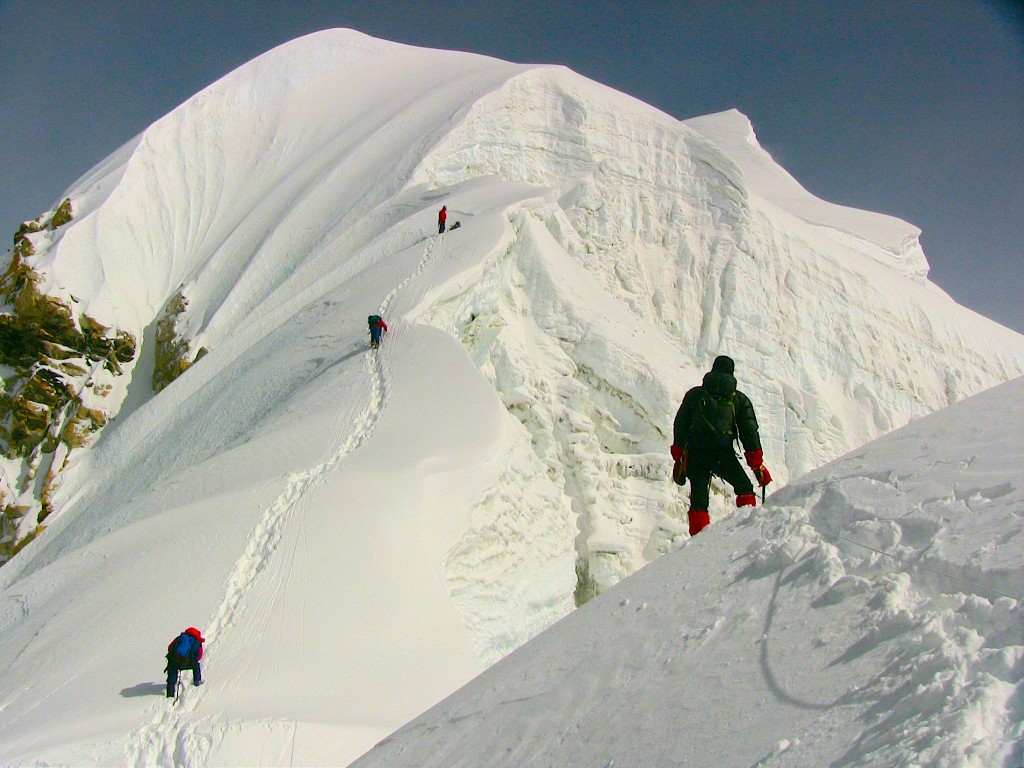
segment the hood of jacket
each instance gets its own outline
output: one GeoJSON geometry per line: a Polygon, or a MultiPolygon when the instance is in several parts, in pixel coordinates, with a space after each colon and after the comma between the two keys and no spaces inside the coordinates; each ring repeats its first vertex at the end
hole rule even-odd
{"type": "Polygon", "coordinates": [[[726,396],[736,392],[736,387],[737,383],[735,377],[729,373],[719,370],[712,370],[704,375],[702,385],[704,389],[714,396],[726,396]]]}
{"type": "Polygon", "coordinates": [[[195,638],[199,643],[205,643],[205,638],[203,638],[199,630],[193,627],[191,627],[185,630],[185,634],[187,634],[195,638]]]}

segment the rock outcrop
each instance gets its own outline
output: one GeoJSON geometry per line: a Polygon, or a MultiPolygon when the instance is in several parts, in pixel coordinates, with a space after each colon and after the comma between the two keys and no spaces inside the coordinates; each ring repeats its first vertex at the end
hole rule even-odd
{"type": "Polygon", "coordinates": [[[65,225],[74,217],[70,199],[65,199],[54,212],[23,224],[16,233],[11,261],[0,281],[0,373],[0,452],[5,459],[0,484],[0,563],[5,562],[26,542],[36,535],[50,510],[47,500],[71,449],[85,446],[108,421],[109,415],[100,404],[111,388],[108,378],[123,375],[122,365],[135,359],[137,343],[132,334],[105,326],[82,312],[76,315],[73,303],[42,292],[43,277],[31,264],[36,251],[33,235],[65,225]]]}

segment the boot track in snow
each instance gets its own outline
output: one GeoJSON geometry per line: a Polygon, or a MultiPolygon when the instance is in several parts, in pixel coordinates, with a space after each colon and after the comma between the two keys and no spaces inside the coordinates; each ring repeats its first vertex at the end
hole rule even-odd
{"type": "MultiPolygon", "coordinates": [[[[372,435],[384,411],[390,390],[388,373],[390,365],[389,355],[381,354],[387,343],[382,341],[382,348],[365,356],[366,373],[371,382],[371,397],[351,434],[341,445],[331,447],[321,462],[306,470],[292,473],[287,479],[285,489],[267,509],[249,536],[245,551],[237,561],[228,580],[225,598],[206,625],[207,649],[212,650],[220,637],[244,608],[244,597],[277,549],[285,522],[297,508],[304,495],[338,467],[345,458],[359,449],[372,435]]],[[[129,764],[176,768],[202,765],[213,744],[214,733],[228,725],[224,721],[210,727],[210,718],[194,716],[210,683],[200,689],[187,689],[182,699],[169,706],[163,701],[154,707],[153,718],[127,735],[126,750],[129,764]]],[[[407,305],[415,305],[422,291],[415,291],[409,296],[403,295],[412,281],[432,265],[442,239],[441,234],[430,238],[416,270],[386,296],[378,313],[384,317],[401,296],[407,305]]],[[[404,325],[399,318],[393,329],[402,333],[404,325]]]]}

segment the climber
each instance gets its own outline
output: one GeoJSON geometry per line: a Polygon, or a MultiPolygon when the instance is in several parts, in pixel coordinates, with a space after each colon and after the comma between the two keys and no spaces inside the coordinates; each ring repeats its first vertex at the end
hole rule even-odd
{"type": "Polygon", "coordinates": [[[711,371],[704,375],[702,385],[687,391],[675,417],[671,455],[674,461],[673,478],[677,484],[691,483],[690,505],[688,513],[690,536],[695,535],[710,523],[708,510],[710,479],[713,474],[728,482],[735,489],[737,507],[754,506],[756,502],[752,484],[731,445],[738,438],[744,449],[745,459],[763,489],[773,480],[764,464],[756,417],[752,403],[746,395],[736,389],[733,360],[725,355],[715,358],[711,371]]]}
{"type": "Polygon", "coordinates": [[[198,629],[190,627],[178,636],[169,644],[166,656],[167,662],[167,679],[166,696],[172,699],[175,695],[179,674],[182,670],[192,669],[194,686],[202,685],[200,661],[203,657],[203,644],[205,640],[198,629]]]}
{"type": "Polygon", "coordinates": [[[369,330],[371,339],[370,346],[373,350],[378,348],[383,334],[388,331],[388,327],[384,320],[378,315],[369,315],[368,320],[369,330]]]}
{"type": "Polygon", "coordinates": [[[446,221],[447,217],[446,206],[443,205],[438,213],[438,234],[444,233],[446,226],[446,221]]]}

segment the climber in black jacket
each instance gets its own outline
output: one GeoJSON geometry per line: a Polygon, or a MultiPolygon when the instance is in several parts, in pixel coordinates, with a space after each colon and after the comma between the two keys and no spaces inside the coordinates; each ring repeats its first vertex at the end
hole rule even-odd
{"type": "Polygon", "coordinates": [[[724,355],[715,358],[711,371],[704,376],[702,385],[691,389],[686,393],[675,417],[671,454],[674,461],[673,478],[681,485],[688,479],[691,484],[690,508],[688,514],[690,535],[695,535],[710,523],[708,510],[710,478],[714,474],[729,483],[737,494],[736,507],[754,506],[756,502],[752,484],[731,446],[737,437],[744,448],[746,463],[753,471],[761,488],[771,483],[771,477],[764,463],[756,416],[750,399],[736,388],[733,359],[724,355]]]}

